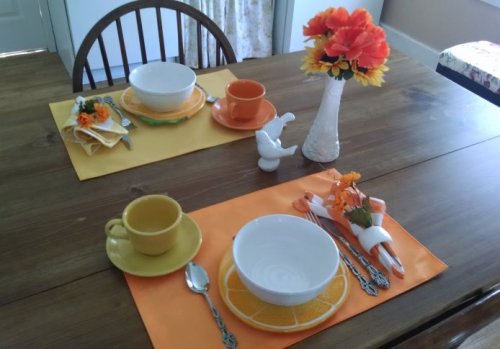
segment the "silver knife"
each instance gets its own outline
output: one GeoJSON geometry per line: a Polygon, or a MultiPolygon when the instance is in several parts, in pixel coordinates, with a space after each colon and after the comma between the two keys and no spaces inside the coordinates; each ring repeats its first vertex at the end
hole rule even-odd
{"type": "Polygon", "coordinates": [[[124,134],[126,135],[122,135],[121,141],[124,143],[127,148],[127,149],[132,150],[132,145],[130,137],[128,134],[124,134]]]}
{"type": "Polygon", "coordinates": [[[375,283],[378,287],[386,289],[390,287],[390,281],[384,273],[378,269],[355,247],[346,239],[344,237],[342,233],[334,224],[333,222],[327,219],[321,218],[323,225],[331,235],[335,236],[338,240],[348,248],[351,253],[361,264],[368,272],[373,283],[375,283]]]}

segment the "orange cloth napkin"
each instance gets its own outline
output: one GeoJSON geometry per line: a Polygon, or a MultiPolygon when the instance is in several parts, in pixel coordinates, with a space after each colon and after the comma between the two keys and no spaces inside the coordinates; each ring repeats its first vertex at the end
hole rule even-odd
{"type": "MultiPolygon", "coordinates": [[[[300,332],[281,334],[267,332],[255,329],[242,322],[231,313],[221,299],[217,285],[219,264],[225,251],[231,247],[232,238],[244,224],[257,217],[268,214],[281,213],[300,215],[292,206],[292,202],[303,195],[306,190],[322,195],[327,194],[330,188],[332,177],[329,170],[278,185],[189,213],[201,227],[203,238],[202,248],[194,260],[206,268],[211,279],[209,293],[221,314],[228,328],[237,338],[240,348],[282,348],[293,344],[335,324],[376,306],[429,280],[445,270],[447,266],[432,254],[391,217],[386,215],[383,225],[394,239],[394,246],[406,268],[405,280],[392,277],[390,290],[381,290],[378,297],[371,297],[363,293],[355,279],[351,277],[351,292],[345,304],[330,319],[314,328],[300,332]]],[[[172,274],[155,278],[143,278],[125,274],[129,286],[150,337],[155,348],[223,348],[221,336],[204,297],[189,290],[185,283],[184,268],[172,274]]]]}

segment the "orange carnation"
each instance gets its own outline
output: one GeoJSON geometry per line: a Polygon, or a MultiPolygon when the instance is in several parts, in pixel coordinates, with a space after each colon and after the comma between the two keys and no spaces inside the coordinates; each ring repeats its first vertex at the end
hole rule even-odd
{"type": "Polygon", "coordinates": [[[93,116],[83,112],[81,113],[79,113],[77,120],[78,125],[82,127],[87,128],[94,122],[93,116]]]}
{"type": "Polygon", "coordinates": [[[108,118],[110,114],[108,109],[107,109],[105,105],[102,105],[98,103],[94,103],[94,107],[96,116],[97,117],[97,121],[101,123],[106,121],[108,118]]]}
{"type": "Polygon", "coordinates": [[[314,17],[308,21],[308,25],[303,27],[303,35],[308,36],[313,36],[326,35],[328,30],[325,21],[327,20],[330,13],[333,9],[329,8],[324,11],[319,13],[314,17]]]}
{"type": "Polygon", "coordinates": [[[347,10],[343,7],[338,7],[340,8],[334,9],[330,8],[329,15],[326,19],[325,22],[327,27],[333,32],[337,31],[340,28],[348,25],[349,21],[349,14],[347,10]]]}
{"type": "Polygon", "coordinates": [[[349,19],[349,26],[358,27],[365,27],[372,24],[372,18],[371,14],[364,9],[360,8],[357,8],[351,15],[349,19]]]}
{"type": "Polygon", "coordinates": [[[361,176],[360,174],[354,171],[352,171],[348,173],[341,176],[340,181],[343,184],[347,187],[352,186],[354,182],[356,182],[361,176]]]}
{"type": "Polygon", "coordinates": [[[348,61],[357,60],[358,67],[372,68],[376,67],[384,63],[390,52],[389,47],[385,40],[385,35],[382,29],[373,26],[369,26],[368,30],[357,27],[344,27],[338,30],[335,35],[331,37],[329,41],[325,46],[325,52],[330,56],[339,56],[343,55],[348,61]]]}

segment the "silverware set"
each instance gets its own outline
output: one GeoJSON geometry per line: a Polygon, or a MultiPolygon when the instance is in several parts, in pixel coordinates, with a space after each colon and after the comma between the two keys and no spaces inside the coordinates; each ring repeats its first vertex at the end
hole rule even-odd
{"type": "Polygon", "coordinates": [[[345,246],[367,271],[369,273],[370,281],[363,275],[349,258],[344,254],[340,252],[340,256],[344,261],[351,272],[355,276],[359,283],[361,288],[369,295],[374,296],[378,296],[378,288],[387,289],[390,287],[390,282],[386,275],[373,265],[357,248],[353,246],[333,224],[326,226],[314,212],[308,211],[306,214],[305,218],[323,228],[327,233],[345,246]]]}

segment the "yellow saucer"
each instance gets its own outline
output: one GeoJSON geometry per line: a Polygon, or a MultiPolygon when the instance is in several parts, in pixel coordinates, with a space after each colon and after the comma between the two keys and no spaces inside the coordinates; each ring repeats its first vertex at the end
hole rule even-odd
{"type": "Polygon", "coordinates": [[[222,259],[219,269],[219,291],[224,302],[234,315],[244,322],[253,327],[263,330],[274,332],[294,332],[304,330],[315,326],[325,321],[333,315],[347,299],[350,288],[350,278],[347,268],[341,259],[338,271],[329,285],[318,297],[304,304],[296,306],[280,306],[264,302],[251,294],[240,280],[233,262],[232,251],[228,250],[222,259]]]}
{"type": "Polygon", "coordinates": [[[162,120],[171,120],[178,119],[182,117],[190,117],[197,113],[205,104],[206,96],[199,88],[195,86],[193,93],[178,109],[170,112],[157,112],[152,110],[146,106],[136,97],[132,88],[130,87],[123,92],[120,99],[120,103],[125,110],[135,115],[142,115],[153,119],[162,120]]]}
{"type": "Polygon", "coordinates": [[[201,232],[196,222],[188,215],[184,214],[180,224],[180,230],[175,247],[161,255],[157,256],[149,256],[136,251],[128,240],[107,238],[106,245],[106,251],[109,259],[116,267],[129,274],[146,277],[161,276],[175,271],[181,268],[189,262],[198,252],[200,248],[202,240],[201,232]]]}

